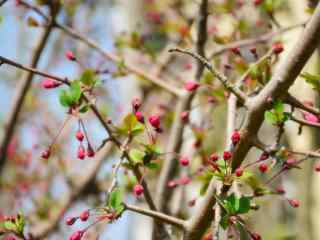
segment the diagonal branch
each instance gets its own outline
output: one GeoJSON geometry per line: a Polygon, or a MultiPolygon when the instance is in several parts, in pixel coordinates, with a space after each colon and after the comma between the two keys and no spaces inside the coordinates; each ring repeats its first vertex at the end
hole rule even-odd
{"type": "Polygon", "coordinates": [[[283,34],[287,32],[298,28],[303,27],[307,24],[308,21],[304,21],[302,22],[288,27],[282,28],[276,31],[263,34],[259,36],[247,39],[245,39],[233,42],[222,46],[222,47],[215,50],[210,54],[209,55],[209,59],[216,56],[220,55],[227,51],[228,51],[233,48],[237,48],[246,47],[254,45],[261,43],[265,43],[267,42],[276,36],[283,34]]]}
{"type": "Polygon", "coordinates": [[[164,223],[170,224],[179,228],[184,229],[185,225],[185,221],[178,218],[173,217],[162,213],[146,209],[143,209],[134,205],[124,204],[125,208],[125,209],[145,215],[151,217],[156,220],[158,220],[164,223]]]}
{"type": "Polygon", "coordinates": [[[184,50],[176,48],[174,49],[170,49],[169,52],[177,52],[189,55],[196,59],[208,69],[223,85],[226,89],[236,95],[239,100],[241,103],[245,103],[246,97],[245,93],[242,92],[239,88],[234,86],[230,83],[228,81],[227,77],[215,69],[213,67],[206,58],[203,57],[196,53],[192,52],[188,50],[184,50]]]}

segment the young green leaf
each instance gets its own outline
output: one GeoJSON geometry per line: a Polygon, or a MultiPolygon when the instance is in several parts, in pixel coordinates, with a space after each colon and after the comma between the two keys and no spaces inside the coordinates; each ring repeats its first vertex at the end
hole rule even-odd
{"type": "Polygon", "coordinates": [[[131,149],[129,153],[130,158],[136,163],[143,163],[143,159],[145,155],[145,153],[137,149],[131,149]]]}
{"type": "Polygon", "coordinates": [[[95,85],[96,80],[96,76],[93,70],[91,69],[86,69],[82,74],[80,78],[81,83],[82,83],[87,86],[91,86],[95,85]]]}

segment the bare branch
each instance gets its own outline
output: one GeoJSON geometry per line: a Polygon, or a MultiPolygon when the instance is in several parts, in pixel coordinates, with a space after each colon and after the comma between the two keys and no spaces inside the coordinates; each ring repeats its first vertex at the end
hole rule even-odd
{"type": "Polygon", "coordinates": [[[159,212],[146,209],[140,208],[136,206],[127,204],[124,204],[125,208],[125,209],[145,215],[153,218],[154,219],[177,227],[183,229],[185,228],[185,221],[178,218],[173,217],[159,212]]]}
{"type": "Polygon", "coordinates": [[[304,27],[307,23],[309,21],[303,21],[303,22],[287,27],[280,29],[274,32],[267,33],[253,38],[236,41],[225,45],[218,49],[213,51],[210,55],[209,59],[222,54],[227,51],[228,51],[233,48],[238,48],[250,46],[255,45],[261,43],[265,43],[270,40],[274,37],[280,35],[297,28],[304,27]]]}

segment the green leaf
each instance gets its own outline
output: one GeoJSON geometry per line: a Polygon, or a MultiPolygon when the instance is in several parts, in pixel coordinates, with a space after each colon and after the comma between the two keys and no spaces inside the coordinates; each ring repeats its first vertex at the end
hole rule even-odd
{"type": "Polygon", "coordinates": [[[131,131],[131,135],[134,136],[136,136],[144,132],[145,127],[142,123],[138,122],[136,124],[131,131]]]}
{"type": "Polygon", "coordinates": [[[279,115],[282,115],[284,111],[284,104],[282,103],[283,102],[277,99],[273,104],[273,108],[275,112],[279,115]]]}
{"type": "Polygon", "coordinates": [[[2,23],[4,18],[2,18],[4,17],[0,15],[0,25],[2,23]]]}
{"type": "Polygon", "coordinates": [[[239,202],[239,203],[236,209],[237,214],[243,214],[249,212],[250,208],[250,206],[251,198],[247,197],[244,197],[244,196],[240,198],[238,202],[239,202]]]}
{"type": "Polygon", "coordinates": [[[74,104],[79,102],[82,92],[81,91],[81,86],[79,81],[77,79],[76,81],[72,81],[70,88],[70,90],[69,95],[72,100],[72,101],[74,104]]]}
{"type": "Polygon", "coordinates": [[[277,117],[275,113],[274,115],[274,113],[270,111],[266,111],[264,114],[264,119],[268,122],[272,124],[274,124],[278,122],[278,118],[277,117]]]}
{"type": "Polygon", "coordinates": [[[320,75],[313,75],[309,73],[305,72],[301,73],[300,76],[306,80],[306,82],[310,84],[314,89],[319,91],[320,89],[320,75]]]}
{"type": "Polygon", "coordinates": [[[72,104],[73,103],[71,98],[70,97],[67,90],[62,90],[60,93],[59,98],[60,104],[65,107],[70,107],[72,104]]]}
{"type": "Polygon", "coordinates": [[[17,227],[15,223],[9,220],[8,220],[4,222],[4,228],[9,231],[17,232],[17,227]]]}
{"type": "Polygon", "coordinates": [[[80,113],[85,113],[89,110],[89,106],[86,104],[82,106],[81,107],[79,110],[80,113]]]}
{"type": "Polygon", "coordinates": [[[159,165],[158,164],[153,162],[148,162],[150,163],[145,164],[146,167],[150,169],[158,169],[159,167],[159,165]]]}
{"type": "Polygon", "coordinates": [[[91,86],[95,85],[96,80],[96,76],[94,71],[91,69],[86,69],[82,74],[80,78],[81,83],[85,84],[83,85],[91,86]]]}
{"type": "Polygon", "coordinates": [[[145,153],[137,149],[131,149],[129,153],[130,158],[136,163],[143,163],[143,159],[145,155],[145,153]]]}
{"type": "Polygon", "coordinates": [[[111,192],[108,205],[110,207],[117,210],[118,209],[122,206],[123,198],[122,191],[118,188],[117,188],[111,192]]]}
{"type": "Polygon", "coordinates": [[[228,228],[229,224],[229,215],[227,214],[223,216],[220,221],[220,226],[225,230],[228,228]]]}
{"type": "Polygon", "coordinates": [[[22,235],[24,230],[25,225],[26,221],[25,223],[25,217],[23,215],[19,214],[17,215],[16,224],[16,229],[17,227],[16,231],[20,234],[22,235]]]}

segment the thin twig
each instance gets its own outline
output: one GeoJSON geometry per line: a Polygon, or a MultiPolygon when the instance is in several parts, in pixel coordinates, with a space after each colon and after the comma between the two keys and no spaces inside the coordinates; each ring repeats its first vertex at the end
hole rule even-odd
{"type": "Polygon", "coordinates": [[[303,22],[287,27],[280,29],[274,32],[267,33],[256,37],[237,41],[224,45],[211,53],[209,59],[222,54],[227,51],[228,51],[233,48],[238,48],[250,46],[260,43],[264,43],[268,41],[274,37],[285,33],[289,31],[300,27],[304,27],[307,23],[309,21],[303,21],[303,22]]]}
{"type": "Polygon", "coordinates": [[[241,103],[245,103],[247,96],[238,88],[229,83],[227,77],[218,71],[213,68],[213,67],[206,58],[203,57],[198,54],[188,50],[184,50],[176,48],[172,49],[170,49],[169,52],[177,52],[189,55],[201,62],[223,85],[226,89],[236,95],[239,100],[241,103]]]}

